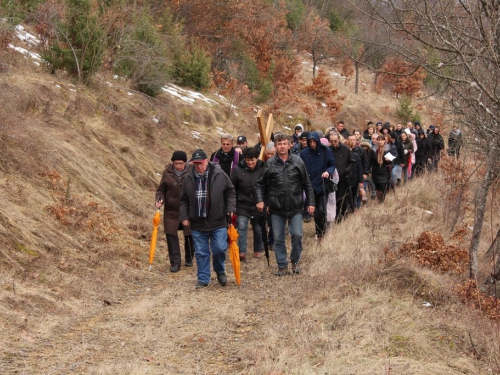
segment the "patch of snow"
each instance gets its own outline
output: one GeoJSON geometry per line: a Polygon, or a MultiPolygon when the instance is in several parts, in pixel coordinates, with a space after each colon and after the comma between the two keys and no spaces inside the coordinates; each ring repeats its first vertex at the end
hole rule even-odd
{"type": "Polygon", "coordinates": [[[193,138],[198,139],[204,142],[206,142],[206,140],[205,139],[201,137],[201,133],[197,131],[193,131],[195,130],[191,131],[190,130],[191,136],[192,134],[193,138]]]}
{"type": "Polygon", "coordinates": [[[24,48],[15,46],[11,44],[8,44],[8,47],[14,49],[14,50],[23,54],[28,57],[30,57],[36,60],[42,60],[40,55],[37,53],[35,53],[31,52],[24,48]]]}
{"type": "Polygon", "coordinates": [[[190,122],[184,121],[183,124],[188,125],[189,123],[190,122]]]}
{"type": "Polygon", "coordinates": [[[291,128],[286,126],[282,126],[282,128],[290,131],[291,129],[291,128]]]}
{"type": "Polygon", "coordinates": [[[327,107],[327,104],[325,103],[321,103],[322,108],[323,107],[327,107]]]}
{"type": "Polygon", "coordinates": [[[432,307],[432,304],[430,302],[424,301],[422,305],[425,307],[432,307]]]}
{"type": "Polygon", "coordinates": [[[127,95],[131,96],[135,95],[133,93],[129,92],[127,92],[127,95]]]}
{"type": "Polygon", "coordinates": [[[36,46],[36,45],[40,44],[40,40],[36,37],[25,30],[25,28],[21,25],[17,25],[15,29],[16,30],[15,35],[20,40],[24,41],[30,45],[36,46]]]}
{"type": "Polygon", "coordinates": [[[426,210],[424,211],[429,214],[433,214],[433,212],[426,210]]]}
{"type": "Polygon", "coordinates": [[[60,88],[62,87],[58,84],[55,84],[55,87],[60,88]]]}
{"type": "Polygon", "coordinates": [[[77,90],[72,88],[69,88],[70,91],[77,92],[77,90]]]}
{"type": "Polygon", "coordinates": [[[152,118],[152,119],[155,123],[159,123],[159,119],[155,117],[152,118]]]}

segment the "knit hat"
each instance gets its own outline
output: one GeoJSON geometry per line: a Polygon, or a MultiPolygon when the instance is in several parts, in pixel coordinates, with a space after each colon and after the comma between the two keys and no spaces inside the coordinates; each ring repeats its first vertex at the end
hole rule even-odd
{"type": "Polygon", "coordinates": [[[171,159],[172,163],[174,161],[182,161],[187,162],[187,154],[183,151],[175,151],[172,156],[171,159]]]}
{"type": "Polygon", "coordinates": [[[396,139],[397,138],[397,134],[394,132],[390,132],[389,134],[391,138],[396,139]]]}
{"type": "Polygon", "coordinates": [[[300,138],[301,139],[306,139],[306,141],[309,137],[309,132],[307,131],[305,131],[301,133],[300,138]]]}
{"type": "Polygon", "coordinates": [[[240,136],[238,136],[237,141],[238,145],[239,144],[247,142],[247,140],[246,136],[242,135],[240,136]]]}
{"type": "Polygon", "coordinates": [[[434,130],[435,128],[435,126],[434,125],[430,125],[429,128],[429,129],[434,130]]]}

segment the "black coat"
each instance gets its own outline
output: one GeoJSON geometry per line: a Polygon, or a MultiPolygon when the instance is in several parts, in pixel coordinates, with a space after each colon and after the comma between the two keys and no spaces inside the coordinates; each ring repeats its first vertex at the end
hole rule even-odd
{"type": "MultiPolygon", "coordinates": [[[[380,166],[377,160],[377,155],[375,154],[372,160],[372,177],[373,183],[378,184],[385,184],[389,183],[390,177],[390,167],[391,163],[386,161],[384,157],[384,162],[380,166]]],[[[385,155],[388,152],[384,152],[385,155]]]]}
{"type": "Polygon", "coordinates": [[[219,166],[210,162],[208,165],[209,175],[208,189],[209,193],[209,212],[206,218],[196,216],[196,201],[195,172],[194,167],[187,175],[184,181],[181,197],[180,216],[181,221],[190,220],[190,225],[192,230],[203,231],[211,231],[227,227],[226,217],[228,212],[236,212],[236,196],[234,187],[229,178],[219,166]]]}
{"type": "Polygon", "coordinates": [[[314,191],[310,182],[304,162],[299,156],[289,153],[288,158],[284,163],[278,154],[277,154],[266,162],[264,166],[264,171],[260,178],[256,181],[255,186],[257,202],[267,202],[269,207],[269,213],[287,216],[293,216],[303,212],[304,207],[303,196],[304,191],[306,194],[306,206],[315,206],[315,200],[314,191]]]}
{"type": "Polygon", "coordinates": [[[349,173],[356,169],[356,162],[349,147],[341,143],[340,143],[338,149],[330,145],[330,149],[334,157],[335,161],[336,168],[339,175],[339,181],[342,182],[347,180],[348,173],[349,173]]]}
{"type": "Polygon", "coordinates": [[[261,216],[256,207],[257,201],[255,191],[255,182],[262,176],[264,169],[264,162],[258,159],[257,164],[253,170],[248,168],[244,158],[242,159],[231,175],[231,182],[233,183],[236,193],[236,205],[237,209],[236,211],[237,215],[248,217],[257,217],[261,216]]]}

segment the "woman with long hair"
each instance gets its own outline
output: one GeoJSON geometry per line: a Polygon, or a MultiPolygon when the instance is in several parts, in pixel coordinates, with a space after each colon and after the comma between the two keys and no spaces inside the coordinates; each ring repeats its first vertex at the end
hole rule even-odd
{"type": "Polygon", "coordinates": [[[375,156],[372,160],[372,178],[375,185],[376,196],[379,203],[383,203],[385,199],[386,193],[388,189],[391,175],[390,172],[391,161],[390,160],[390,152],[386,148],[386,138],[383,136],[379,136],[377,142],[375,153],[375,156]]]}

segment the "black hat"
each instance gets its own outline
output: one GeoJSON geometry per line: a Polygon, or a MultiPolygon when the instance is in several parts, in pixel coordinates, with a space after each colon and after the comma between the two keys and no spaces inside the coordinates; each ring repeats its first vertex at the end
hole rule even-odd
{"type": "Polygon", "coordinates": [[[202,162],[206,160],[208,158],[206,153],[201,149],[198,149],[193,152],[192,157],[190,161],[195,163],[198,162],[202,162]]]}
{"type": "Polygon", "coordinates": [[[389,134],[391,138],[396,139],[397,139],[397,134],[394,132],[390,132],[389,134]]]}
{"type": "Polygon", "coordinates": [[[378,122],[377,121],[376,126],[382,126],[382,122],[378,122]]]}
{"type": "Polygon", "coordinates": [[[240,136],[238,136],[237,141],[238,144],[247,142],[247,140],[246,136],[242,135],[240,136]]]}
{"type": "Polygon", "coordinates": [[[307,131],[305,131],[301,133],[300,138],[301,139],[306,139],[306,141],[309,137],[309,132],[307,131]]]}
{"type": "Polygon", "coordinates": [[[187,162],[187,154],[183,151],[175,151],[172,156],[171,159],[172,163],[174,161],[182,161],[187,162]]]}

